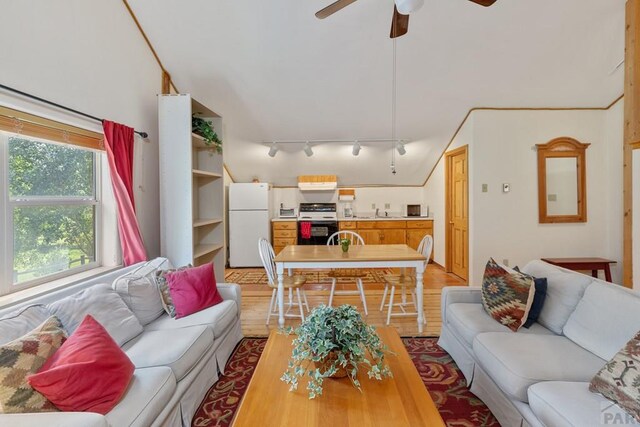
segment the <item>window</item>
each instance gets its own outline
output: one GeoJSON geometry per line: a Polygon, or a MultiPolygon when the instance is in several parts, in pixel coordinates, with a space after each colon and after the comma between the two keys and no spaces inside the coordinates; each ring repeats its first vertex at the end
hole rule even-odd
{"type": "Polygon", "coordinates": [[[0,250],[3,275],[0,279],[0,294],[6,294],[95,267],[99,265],[99,234],[101,213],[99,179],[99,158],[96,151],[77,146],[0,130],[0,171],[3,178],[0,190],[3,198],[0,218],[4,218],[4,245],[0,250]]]}

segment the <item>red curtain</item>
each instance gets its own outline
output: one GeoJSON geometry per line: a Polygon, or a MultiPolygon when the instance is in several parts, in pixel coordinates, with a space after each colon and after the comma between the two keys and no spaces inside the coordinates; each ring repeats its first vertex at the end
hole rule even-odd
{"type": "Polygon", "coordinates": [[[103,126],[105,141],[105,147],[108,157],[111,181],[118,210],[118,227],[123,256],[124,264],[128,266],[148,259],[146,254],[135,212],[135,207],[133,191],[133,163],[134,129],[120,124],[105,120],[103,126]]]}

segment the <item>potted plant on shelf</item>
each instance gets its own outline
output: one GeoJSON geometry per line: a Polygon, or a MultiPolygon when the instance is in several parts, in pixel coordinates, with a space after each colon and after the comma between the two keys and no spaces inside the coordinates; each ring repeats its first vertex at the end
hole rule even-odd
{"type": "MultiPolygon", "coordinates": [[[[324,379],[329,378],[341,378],[347,376],[356,388],[361,391],[361,384],[357,377],[361,365],[367,366],[367,377],[381,380],[386,377],[392,377],[392,373],[384,361],[385,354],[388,350],[377,334],[374,327],[366,324],[354,306],[346,305],[335,307],[321,305],[316,307],[300,326],[292,332],[298,336],[292,342],[293,347],[291,359],[281,379],[290,385],[290,391],[297,390],[299,379],[306,374],[309,378],[307,387],[310,400],[322,394],[324,379]],[[371,356],[369,360],[367,353],[371,356]]],[[[291,328],[286,333],[292,333],[291,328]]]]}
{"type": "Polygon", "coordinates": [[[200,136],[204,139],[206,145],[210,147],[215,147],[217,153],[222,154],[222,142],[213,128],[212,123],[202,118],[192,115],[192,132],[200,136]]]}

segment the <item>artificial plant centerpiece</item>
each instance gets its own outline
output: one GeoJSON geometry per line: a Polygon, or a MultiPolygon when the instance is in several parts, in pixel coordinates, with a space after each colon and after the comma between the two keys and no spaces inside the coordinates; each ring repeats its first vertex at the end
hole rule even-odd
{"type": "Polygon", "coordinates": [[[355,307],[350,305],[335,307],[320,305],[314,309],[301,325],[293,331],[297,336],[293,341],[292,357],[281,379],[290,385],[290,391],[296,390],[301,377],[307,375],[309,379],[307,387],[310,400],[321,395],[323,390],[323,383],[326,378],[348,376],[355,387],[361,390],[361,384],[357,377],[360,367],[366,367],[368,377],[379,380],[393,375],[384,360],[385,354],[388,350],[377,334],[374,327],[366,324],[355,307]]]}
{"type": "Polygon", "coordinates": [[[211,122],[204,119],[205,118],[198,117],[194,114],[192,117],[192,132],[200,136],[204,139],[206,145],[210,147],[215,148],[217,153],[222,153],[222,142],[215,131],[211,122]]]}

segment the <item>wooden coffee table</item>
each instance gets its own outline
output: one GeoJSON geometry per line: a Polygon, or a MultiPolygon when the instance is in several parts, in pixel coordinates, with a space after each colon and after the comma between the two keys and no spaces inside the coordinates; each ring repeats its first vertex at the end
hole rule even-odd
{"type": "Polygon", "coordinates": [[[289,385],[280,380],[291,354],[293,337],[280,334],[274,330],[271,334],[232,424],[235,427],[271,426],[275,427],[296,426],[363,427],[418,426],[441,427],[445,425],[418,372],[410,358],[396,330],[392,328],[378,328],[377,332],[382,340],[394,354],[388,354],[385,358],[394,376],[380,381],[367,379],[366,370],[359,373],[358,378],[362,384],[362,392],[358,391],[348,379],[325,379],[323,395],[310,400],[306,388],[307,381],[302,379],[296,392],[289,392],[289,385]]]}
{"type": "Polygon", "coordinates": [[[541,258],[542,261],[565,268],[576,271],[586,271],[591,270],[593,278],[598,278],[598,270],[603,270],[605,273],[605,280],[610,283],[612,280],[610,268],[610,264],[615,264],[617,261],[595,257],[589,257],[585,258],[541,258]]]}

